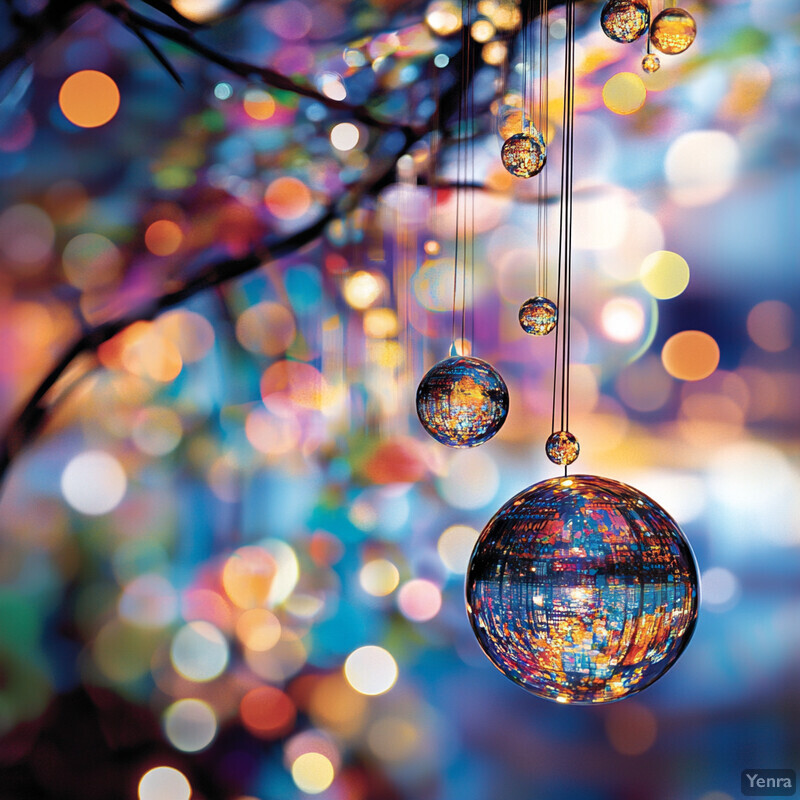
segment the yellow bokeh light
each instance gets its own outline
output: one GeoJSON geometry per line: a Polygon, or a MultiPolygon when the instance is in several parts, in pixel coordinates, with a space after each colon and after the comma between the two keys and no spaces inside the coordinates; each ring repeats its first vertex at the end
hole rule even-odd
{"type": "Polygon", "coordinates": [[[650,254],[643,260],[640,270],[640,279],[645,289],[656,299],[669,299],[680,295],[688,286],[690,274],[688,265],[684,258],[672,251],[659,250],[650,254]]]}
{"type": "Polygon", "coordinates": [[[166,766],[159,766],[148,771],[143,775],[139,783],[138,790],[139,800],[190,800],[192,793],[191,785],[183,773],[174,768],[166,766]]]}
{"type": "Polygon", "coordinates": [[[364,316],[363,323],[364,332],[368,337],[380,339],[385,338],[390,338],[396,336],[398,332],[398,321],[396,312],[392,309],[386,308],[373,308],[366,311],[364,316]]]}
{"type": "Polygon", "coordinates": [[[486,43],[495,35],[495,27],[489,20],[483,19],[473,22],[470,33],[473,39],[479,43],[486,43]]]}
{"type": "Polygon", "coordinates": [[[461,6],[452,0],[434,0],[428,6],[425,15],[425,22],[434,33],[440,36],[449,36],[460,30],[462,26],[462,11],[461,6]]]}
{"type": "Polygon", "coordinates": [[[236,634],[242,644],[251,650],[258,652],[264,652],[269,650],[277,644],[280,639],[282,630],[280,622],[276,616],[267,609],[259,608],[253,608],[243,612],[236,623],[236,634]]]}
{"type": "Polygon", "coordinates": [[[364,591],[373,596],[382,597],[390,594],[398,587],[400,576],[397,567],[390,561],[386,559],[375,559],[364,564],[359,573],[359,582],[364,591]]]}
{"type": "Polygon", "coordinates": [[[351,307],[360,310],[368,308],[378,300],[384,290],[384,281],[377,274],[364,270],[358,270],[345,278],[343,289],[343,294],[345,299],[351,307]]]}
{"type": "Polygon", "coordinates": [[[75,125],[86,128],[95,128],[108,123],[117,113],[120,103],[120,93],[114,80],[104,73],[94,70],[83,70],[73,74],[64,81],[59,93],[59,105],[64,116],[75,125]]]}
{"type": "Polygon", "coordinates": [[[698,381],[710,376],[716,369],[719,363],[720,355],[719,347],[713,337],[701,331],[690,330],[680,332],[669,338],[662,348],[662,363],[669,374],[676,378],[687,381],[698,381]]]}
{"type": "Polygon", "coordinates": [[[616,114],[623,115],[631,114],[639,110],[645,103],[647,92],[644,83],[640,77],[634,73],[628,72],[621,72],[611,77],[605,84],[602,91],[603,101],[607,108],[616,114]]]}
{"type": "Polygon", "coordinates": [[[333,766],[327,757],[319,753],[310,752],[300,755],[293,763],[291,769],[292,778],[300,790],[308,794],[318,794],[326,790],[332,783],[335,775],[333,766]]]}
{"type": "Polygon", "coordinates": [[[262,548],[255,546],[247,546],[239,549],[228,558],[223,568],[221,579],[226,593],[231,601],[240,608],[246,609],[264,605],[267,601],[277,569],[274,558],[262,548]]]}
{"type": "Polygon", "coordinates": [[[269,119],[274,115],[276,107],[275,101],[269,93],[261,89],[250,89],[245,92],[243,103],[244,109],[248,116],[257,121],[263,121],[269,119]]]}
{"type": "Polygon", "coordinates": [[[398,676],[398,668],[395,660],[389,652],[382,647],[371,645],[358,648],[349,655],[344,664],[344,675],[352,687],[361,694],[373,696],[385,693],[395,684],[398,676]]]}

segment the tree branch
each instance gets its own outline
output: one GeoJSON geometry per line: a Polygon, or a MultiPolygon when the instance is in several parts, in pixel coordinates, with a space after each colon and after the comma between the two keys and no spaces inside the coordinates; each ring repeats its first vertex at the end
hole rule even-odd
{"type": "Polygon", "coordinates": [[[347,113],[353,118],[372,128],[387,130],[400,130],[406,133],[415,133],[415,128],[389,120],[381,120],[371,114],[362,106],[330,98],[309,85],[301,84],[274,70],[232,58],[219,52],[197,40],[191,32],[171,25],[161,23],[146,16],[133,11],[117,0],[109,0],[102,5],[103,10],[123,23],[129,20],[140,27],[180,45],[233,74],[244,79],[256,79],[276,89],[286,91],[312,99],[329,108],[347,113]]]}

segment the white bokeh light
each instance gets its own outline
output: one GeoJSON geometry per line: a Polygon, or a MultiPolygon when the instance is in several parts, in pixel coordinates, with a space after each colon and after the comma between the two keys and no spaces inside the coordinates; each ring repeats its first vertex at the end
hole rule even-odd
{"type": "Polygon", "coordinates": [[[115,457],[103,451],[89,450],[76,456],[68,463],[61,476],[61,491],[68,504],[76,510],[84,514],[96,516],[108,513],[118,506],[125,494],[127,487],[127,479],[123,467],[115,457]]]}

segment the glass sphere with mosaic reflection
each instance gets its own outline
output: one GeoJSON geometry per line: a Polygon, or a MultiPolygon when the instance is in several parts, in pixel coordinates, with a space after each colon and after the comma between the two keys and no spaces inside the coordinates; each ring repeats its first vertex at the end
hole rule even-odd
{"type": "Polygon", "coordinates": [[[486,655],[505,676],[537,696],[562,703],[593,704],[619,700],[644,689],[663,675],[678,659],[691,638],[698,614],[698,572],[691,547],[673,519],[654,501],[629,485],[597,476],[575,475],[542,481],[514,496],[490,520],[475,545],[468,569],[466,587],[467,611],[475,634],[486,655]]]}
{"type": "Polygon", "coordinates": [[[465,356],[455,356],[437,363],[424,377],[418,387],[416,398],[417,413],[421,423],[427,432],[440,443],[457,448],[475,447],[491,439],[501,428],[508,414],[509,398],[507,387],[499,373],[488,363],[478,358],[465,356]]]}
{"type": "Polygon", "coordinates": [[[580,450],[579,444],[575,436],[568,431],[562,431],[553,432],[548,438],[545,445],[545,451],[550,461],[558,465],[566,466],[573,463],[578,457],[580,450]]]}
{"type": "Polygon", "coordinates": [[[538,174],[546,164],[546,149],[543,137],[535,128],[531,127],[528,132],[517,133],[509,137],[504,143],[501,150],[501,160],[507,171],[516,177],[529,178],[538,174]]]}
{"type": "Polygon", "coordinates": [[[604,6],[601,12],[601,26],[604,33],[615,42],[628,43],[635,41],[647,30],[650,20],[650,13],[649,4],[644,0],[610,0],[604,6]]]}
{"type": "Polygon", "coordinates": [[[651,74],[659,70],[660,66],[660,59],[656,56],[652,54],[646,54],[642,60],[642,70],[651,74]]]}
{"type": "Polygon", "coordinates": [[[695,41],[697,29],[695,20],[688,12],[680,8],[666,8],[656,16],[651,26],[650,37],[653,46],[662,53],[672,55],[683,53],[695,41]]]}
{"type": "Polygon", "coordinates": [[[551,301],[545,297],[537,296],[526,300],[519,309],[519,322],[524,331],[529,334],[540,336],[550,333],[555,327],[558,315],[557,306],[551,301]]]}

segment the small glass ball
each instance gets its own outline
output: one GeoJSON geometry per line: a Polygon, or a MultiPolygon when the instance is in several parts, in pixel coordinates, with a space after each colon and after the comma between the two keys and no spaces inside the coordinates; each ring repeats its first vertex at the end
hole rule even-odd
{"type": "Polygon", "coordinates": [[[684,651],[695,628],[698,606],[697,567],[689,544],[672,518],[653,500],[626,484],[596,476],[575,475],[542,481],[513,497],[496,513],[480,535],[469,564],[466,585],[467,612],[475,635],[488,658],[505,676],[536,696],[563,703],[590,704],[616,701],[642,690],[664,675],[684,651]]]}
{"type": "Polygon", "coordinates": [[[665,54],[673,55],[682,53],[693,43],[696,37],[697,29],[695,19],[686,11],[679,8],[668,8],[659,13],[653,21],[650,33],[651,42],[656,49],[665,54]]]}
{"type": "Polygon", "coordinates": [[[445,445],[458,448],[477,446],[491,439],[501,428],[508,413],[509,397],[506,385],[499,373],[488,363],[478,358],[466,356],[454,356],[439,362],[425,375],[418,387],[416,398],[416,406],[419,419],[426,431],[435,439],[445,445]]]}
{"type": "Polygon", "coordinates": [[[547,440],[545,446],[546,453],[551,462],[562,466],[572,464],[577,458],[580,451],[580,446],[575,436],[571,433],[567,431],[559,431],[552,434],[547,440]]]}
{"type": "Polygon", "coordinates": [[[529,178],[538,174],[543,168],[546,162],[546,148],[542,135],[531,126],[530,132],[517,133],[509,137],[502,146],[501,157],[503,165],[512,175],[522,178],[529,178]]]}
{"type": "Polygon", "coordinates": [[[642,60],[642,69],[648,73],[655,73],[660,67],[660,59],[656,56],[652,54],[646,54],[642,60]]]}
{"type": "Polygon", "coordinates": [[[529,334],[540,336],[550,333],[556,325],[558,313],[556,305],[547,298],[536,296],[525,301],[519,309],[519,322],[524,331],[529,334]]]}
{"type": "Polygon", "coordinates": [[[601,12],[601,26],[604,33],[612,40],[623,43],[629,43],[635,41],[647,30],[650,20],[649,4],[644,0],[608,0],[601,12]]]}

